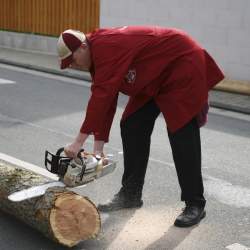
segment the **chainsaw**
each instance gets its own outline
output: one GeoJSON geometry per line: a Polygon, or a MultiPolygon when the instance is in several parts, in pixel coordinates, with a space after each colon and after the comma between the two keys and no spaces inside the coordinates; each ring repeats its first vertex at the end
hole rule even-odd
{"type": "Polygon", "coordinates": [[[63,182],[66,186],[71,187],[81,186],[87,183],[99,178],[112,172],[113,172],[116,167],[116,163],[111,159],[112,155],[107,155],[105,158],[104,156],[87,153],[82,148],[78,153],[76,158],[71,158],[66,156],[62,156],[63,151],[64,153],[64,148],[60,148],[55,155],[46,150],[45,155],[45,165],[46,169],[50,172],[58,175],[59,181],[63,182]]]}
{"type": "Polygon", "coordinates": [[[97,155],[88,153],[81,149],[78,153],[76,158],[66,157],[68,156],[63,155],[64,151],[64,148],[59,148],[55,155],[46,150],[45,153],[45,168],[50,172],[57,175],[59,180],[57,181],[50,181],[47,183],[37,186],[32,187],[19,191],[15,192],[8,196],[8,199],[15,202],[19,202],[25,200],[43,195],[49,187],[67,187],[71,188],[84,186],[88,183],[113,172],[116,167],[116,161],[112,160],[113,156],[111,155],[103,156],[105,155],[97,155]]]}

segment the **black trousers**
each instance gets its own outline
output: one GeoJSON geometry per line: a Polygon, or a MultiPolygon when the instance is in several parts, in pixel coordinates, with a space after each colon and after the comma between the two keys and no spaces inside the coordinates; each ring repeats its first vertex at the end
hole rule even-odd
{"type": "MultiPolygon", "coordinates": [[[[140,196],[142,192],[150,152],[151,136],[156,119],[160,113],[160,111],[154,100],[151,100],[121,123],[121,134],[123,146],[124,160],[124,171],[122,179],[122,188],[127,191],[140,196]]],[[[179,183],[181,190],[181,200],[190,203],[205,206],[206,201],[203,195],[204,190],[201,169],[201,152],[200,131],[195,118],[174,133],[168,131],[168,135],[171,147],[179,183]]]]}

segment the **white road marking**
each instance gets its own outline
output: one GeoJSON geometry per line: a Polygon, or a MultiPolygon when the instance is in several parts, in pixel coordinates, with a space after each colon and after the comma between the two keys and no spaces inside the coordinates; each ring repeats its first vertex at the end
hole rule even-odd
{"type": "Polygon", "coordinates": [[[56,80],[69,83],[71,84],[78,85],[86,87],[90,87],[92,83],[86,80],[80,80],[69,77],[66,77],[58,75],[43,72],[27,69],[22,68],[8,65],[2,64],[0,62],[0,67],[3,68],[14,71],[19,72],[25,73],[46,78],[54,80],[56,80]]]}
{"type": "Polygon", "coordinates": [[[58,177],[54,174],[51,173],[45,169],[35,165],[21,160],[6,154],[2,153],[0,153],[0,160],[17,166],[42,175],[50,179],[58,181],[58,177]]]}
{"type": "Polygon", "coordinates": [[[238,243],[234,243],[234,244],[227,246],[226,249],[233,250],[250,250],[250,248],[247,247],[238,243]]]}
{"type": "Polygon", "coordinates": [[[4,79],[0,78],[0,85],[11,84],[16,84],[16,82],[15,81],[7,80],[9,79],[4,79]]]}

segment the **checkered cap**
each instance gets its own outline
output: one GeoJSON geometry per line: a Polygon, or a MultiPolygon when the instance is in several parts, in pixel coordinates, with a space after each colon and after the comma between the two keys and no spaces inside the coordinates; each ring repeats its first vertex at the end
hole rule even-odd
{"type": "Polygon", "coordinates": [[[60,64],[61,69],[64,69],[68,67],[72,62],[73,58],[73,54],[80,46],[85,40],[85,34],[79,31],[68,29],[61,33],[57,43],[57,50],[59,58],[60,64]]]}

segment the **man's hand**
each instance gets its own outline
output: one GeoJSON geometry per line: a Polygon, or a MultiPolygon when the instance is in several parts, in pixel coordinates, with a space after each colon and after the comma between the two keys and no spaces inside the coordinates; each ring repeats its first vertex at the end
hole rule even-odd
{"type": "Polygon", "coordinates": [[[65,155],[69,157],[76,158],[78,153],[83,145],[83,143],[84,143],[88,136],[88,134],[79,133],[73,143],[70,144],[65,146],[64,149],[65,155]]]}
{"type": "Polygon", "coordinates": [[[69,157],[76,158],[78,153],[80,150],[82,146],[82,144],[76,141],[74,142],[73,143],[66,146],[64,148],[65,155],[69,157]]]}

